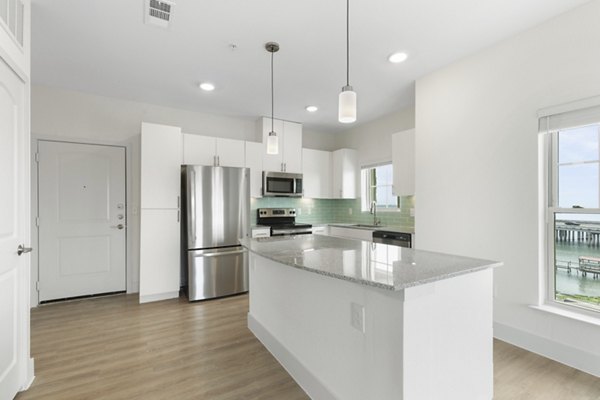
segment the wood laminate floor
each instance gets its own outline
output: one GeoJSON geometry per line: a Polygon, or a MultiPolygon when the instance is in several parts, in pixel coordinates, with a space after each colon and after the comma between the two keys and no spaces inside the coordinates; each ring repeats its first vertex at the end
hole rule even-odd
{"type": "MultiPolygon", "coordinates": [[[[136,295],[115,296],[48,305],[32,310],[32,355],[35,359],[36,378],[31,388],[17,396],[17,400],[38,399],[50,400],[121,399],[209,399],[222,400],[245,399],[308,399],[304,393],[246,327],[247,295],[191,304],[182,299],[140,305],[136,295]]],[[[495,341],[495,400],[600,400],[600,379],[499,341],[495,341]]]]}

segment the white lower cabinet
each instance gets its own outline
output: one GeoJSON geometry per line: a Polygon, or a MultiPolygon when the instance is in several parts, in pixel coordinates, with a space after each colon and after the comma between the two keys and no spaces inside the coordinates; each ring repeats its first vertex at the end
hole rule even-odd
{"type": "Polygon", "coordinates": [[[180,234],[179,209],[142,209],[140,225],[140,303],[155,301],[178,297],[180,286],[180,234]]]}
{"type": "Polygon", "coordinates": [[[368,241],[372,241],[372,236],[373,230],[349,228],[334,226],[329,226],[329,235],[353,239],[356,239],[368,241]]]}
{"type": "Polygon", "coordinates": [[[312,227],[312,232],[313,234],[324,235],[328,235],[330,234],[329,229],[330,229],[329,226],[325,225],[318,225],[312,227]]]}
{"type": "Polygon", "coordinates": [[[270,237],[270,228],[268,227],[253,227],[251,231],[251,237],[253,238],[270,237]]]}

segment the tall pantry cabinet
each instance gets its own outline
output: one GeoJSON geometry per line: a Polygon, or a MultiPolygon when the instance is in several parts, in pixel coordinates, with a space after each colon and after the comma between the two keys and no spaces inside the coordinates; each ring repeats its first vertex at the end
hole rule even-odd
{"type": "Polygon", "coordinates": [[[148,123],[142,123],[141,136],[141,208],[140,231],[140,303],[178,297],[180,285],[180,198],[180,166],[182,162],[182,137],[181,128],[148,123]]]}

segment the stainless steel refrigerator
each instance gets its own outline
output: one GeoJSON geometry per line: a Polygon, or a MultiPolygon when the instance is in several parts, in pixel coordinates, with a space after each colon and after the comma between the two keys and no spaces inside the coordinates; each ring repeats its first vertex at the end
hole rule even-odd
{"type": "Polygon", "coordinates": [[[201,300],[241,293],[248,291],[248,257],[245,249],[240,246],[238,240],[249,235],[250,219],[250,173],[248,168],[216,167],[186,165],[182,167],[182,215],[182,277],[187,276],[187,282],[182,281],[182,285],[186,284],[189,301],[201,300]]]}

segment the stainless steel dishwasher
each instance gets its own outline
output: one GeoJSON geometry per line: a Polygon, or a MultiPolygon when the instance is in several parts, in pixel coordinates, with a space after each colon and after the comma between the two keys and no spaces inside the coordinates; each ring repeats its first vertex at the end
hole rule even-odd
{"type": "Polygon", "coordinates": [[[409,233],[396,232],[388,231],[374,231],[372,235],[373,242],[409,248],[413,247],[412,246],[412,235],[409,233]]]}

